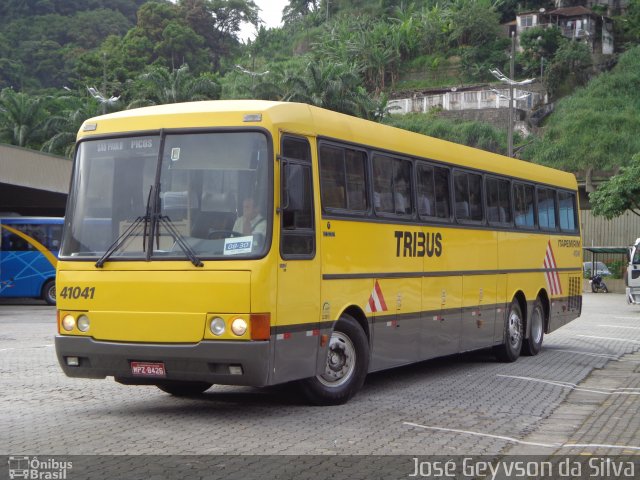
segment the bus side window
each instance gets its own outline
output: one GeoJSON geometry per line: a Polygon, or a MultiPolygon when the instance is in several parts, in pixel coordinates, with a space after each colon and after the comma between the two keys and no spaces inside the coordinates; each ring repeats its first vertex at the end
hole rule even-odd
{"type": "Polygon", "coordinates": [[[510,184],[508,180],[493,178],[487,178],[486,182],[487,202],[487,218],[490,224],[504,224],[511,223],[510,192],[510,184]]]}
{"type": "Polygon", "coordinates": [[[538,188],[537,193],[537,199],[538,221],[541,229],[550,230],[556,230],[556,201],[555,190],[547,188],[538,188]]]}
{"type": "Polygon", "coordinates": [[[386,213],[404,215],[411,215],[413,209],[411,179],[411,161],[399,159],[381,155],[375,155],[373,159],[374,185],[374,208],[377,213],[386,213]]]}
{"type": "Polygon", "coordinates": [[[436,205],[436,209],[435,213],[438,218],[445,219],[450,219],[451,214],[450,201],[450,173],[448,168],[435,167],[434,170],[435,197],[436,205]]]}
{"type": "Polygon", "coordinates": [[[366,191],[366,156],[365,152],[347,148],[345,152],[346,190],[347,188],[347,208],[356,211],[365,211],[368,207],[366,191]]]}
{"type": "Polygon", "coordinates": [[[436,204],[435,198],[434,177],[433,167],[429,165],[419,164],[417,166],[417,182],[418,204],[418,212],[420,216],[430,217],[435,216],[436,204]]]}
{"type": "Polygon", "coordinates": [[[320,171],[322,204],[325,209],[337,208],[346,209],[346,201],[344,179],[344,153],[343,149],[331,146],[324,145],[319,148],[320,171]]]}
{"type": "Polygon", "coordinates": [[[514,191],[515,217],[515,223],[517,227],[528,228],[535,228],[536,225],[534,215],[534,187],[529,185],[514,183],[513,189],[514,191]]]}
{"type": "Polygon", "coordinates": [[[313,184],[312,180],[310,148],[307,140],[290,137],[285,137],[282,142],[281,215],[281,254],[283,259],[310,258],[315,257],[315,232],[313,212],[313,184]]]}
{"type": "Polygon", "coordinates": [[[558,192],[559,206],[560,227],[562,231],[574,232],[577,230],[576,213],[576,202],[574,193],[560,191],[558,192]]]}
{"type": "Polygon", "coordinates": [[[454,172],[455,200],[455,207],[456,219],[461,220],[482,221],[483,217],[482,200],[482,179],[481,175],[464,172],[454,172]]]}

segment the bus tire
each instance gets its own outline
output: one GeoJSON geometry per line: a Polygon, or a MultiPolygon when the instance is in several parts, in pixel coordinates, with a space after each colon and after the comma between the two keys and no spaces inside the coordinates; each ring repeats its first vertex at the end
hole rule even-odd
{"type": "Polygon", "coordinates": [[[505,322],[504,339],[504,343],[493,348],[494,352],[499,361],[508,363],[516,361],[519,357],[522,346],[523,338],[523,327],[524,325],[522,312],[518,301],[514,298],[509,308],[505,322]]]}
{"type": "Polygon", "coordinates": [[[369,345],[367,337],[362,328],[354,318],[347,314],[343,314],[337,323],[329,341],[329,346],[324,373],[320,375],[300,381],[301,390],[309,402],[316,405],[337,405],[346,403],[363,385],[368,370],[369,356],[369,345]]]}
{"type": "Polygon", "coordinates": [[[543,306],[539,298],[537,298],[533,306],[529,320],[530,326],[530,332],[529,337],[523,340],[522,351],[521,353],[528,356],[535,356],[540,352],[544,337],[545,316],[543,306]]]}
{"type": "Polygon", "coordinates": [[[56,305],[56,297],[55,280],[51,279],[45,283],[42,289],[42,297],[48,305],[56,305]]]}
{"type": "Polygon", "coordinates": [[[171,381],[156,385],[159,389],[171,395],[180,397],[187,396],[192,396],[201,394],[210,388],[213,384],[205,382],[187,381],[171,381]]]}

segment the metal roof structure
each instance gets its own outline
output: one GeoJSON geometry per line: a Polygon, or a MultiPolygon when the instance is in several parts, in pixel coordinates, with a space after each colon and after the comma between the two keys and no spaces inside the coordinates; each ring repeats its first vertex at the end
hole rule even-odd
{"type": "Polygon", "coordinates": [[[22,215],[63,216],[64,212],[71,174],[72,162],[65,158],[32,150],[4,144],[0,144],[0,212],[14,212],[22,215]]]}

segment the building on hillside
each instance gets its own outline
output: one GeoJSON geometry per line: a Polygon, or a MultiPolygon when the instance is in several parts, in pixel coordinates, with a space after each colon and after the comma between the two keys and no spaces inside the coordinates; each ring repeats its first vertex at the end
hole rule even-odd
{"type": "Polygon", "coordinates": [[[623,14],[626,10],[629,4],[629,0],[588,0],[581,2],[576,2],[575,0],[554,0],[555,8],[562,8],[575,6],[576,3],[580,3],[584,6],[594,11],[601,10],[607,13],[605,14],[610,17],[623,14]]]}
{"type": "Polygon", "coordinates": [[[596,13],[592,10],[584,6],[560,7],[549,11],[543,9],[519,13],[516,17],[516,32],[518,49],[520,44],[519,39],[521,34],[528,29],[536,27],[547,28],[553,26],[559,28],[563,36],[570,39],[586,43],[589,47],[591,52],[596,54],[611,55],[614,51],[613,22],[611,18],[596,13]]]}

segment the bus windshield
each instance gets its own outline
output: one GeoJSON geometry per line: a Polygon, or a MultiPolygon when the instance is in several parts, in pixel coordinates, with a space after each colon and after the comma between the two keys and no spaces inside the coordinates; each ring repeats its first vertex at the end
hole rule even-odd
{"type": "Polygon", "coordinates": [[[199,258],[216,259],[255,258],[265,254],[271,229],[270,189],[272,174],[267,138],[264,133],[252,131],[236,132],[187,133],[114,138],[84,141],[78,145],[75,173],[67,215],[70,227],[66,229],[61,252],[62,257],[97,258],[107,254],[110,259],[185,259],[191,252],[199,258]]]}

